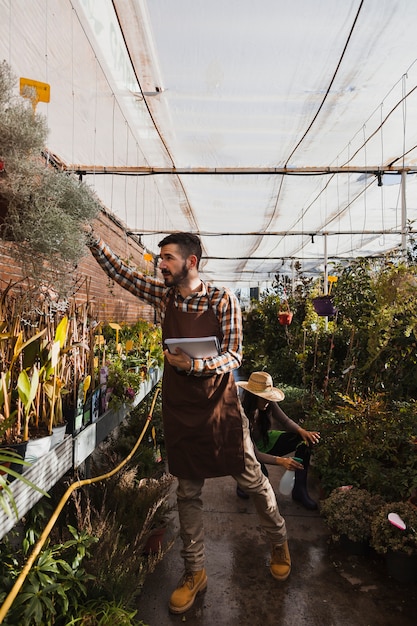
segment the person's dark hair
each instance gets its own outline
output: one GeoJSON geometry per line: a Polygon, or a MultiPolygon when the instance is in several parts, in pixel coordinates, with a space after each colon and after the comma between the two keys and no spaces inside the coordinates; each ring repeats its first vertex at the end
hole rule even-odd
{"type": "MultiPolygon", "coordinates": [[[[251,425],[254,419],[255,413],[257,409],[258,397],[245,389],[242,396],[242,407],[251,425]]],[[[269,440],[268,437],[268,432],[271,426],[271,417],[272,411],[269,404],[266,409],[259,412],[258,425],[264,444],[267,445],[269,440]]]]}
{"type": "Polygon", "coordinates": [[[179,232],[170,234],[160,241],[158,245],[160,248],[169,244],[176,244],[180,248],[183,258],[186,259],[191,255],[195,255],[197,258],[197,267],[198,269],[202,254],[202,250],[200,238],[195,234],[187,232],[179,232]]]}

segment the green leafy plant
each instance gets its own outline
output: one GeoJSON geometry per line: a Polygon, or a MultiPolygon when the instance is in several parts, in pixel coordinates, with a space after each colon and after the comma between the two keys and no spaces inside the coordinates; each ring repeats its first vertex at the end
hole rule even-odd
{"type": "Polygon", "coordinates": [[[22,434],[20,412],[17,400],[19,395],[24,403],[27,416],[25,430],[28,425],[28,418],[34,398],[32,394],[37,389],[38,378],[34,373],[33,385],[26,372],[22,376],[21,358],[27,348],[45,334],[46,328],[40,331],[25,341],[23,331],[19,329],[16,333],[7,332],[1,337],[5,342],[2,347],[1,363],[4,369],[1,373],[0,400],[0,436],[4,444],[15,443],[24,439],[27,433],[22,434]]]}
{"type": "Polygon", "coordinates": [[[244,351],[243,368],[247,375],[256,370],[268,370],[277,383],[305,387],[313,396],[317,393],[339,393],[364,397],[376,392],[384,393],[390,399],[399,401],[417,398],[417,380],[414,374],[417,363],[417,310],[416,301],[417,269],[414,255],[406,263],[390,255],[381,258],[361,258],[346,264],[335,266],[332,272],[337,280],[337,288],[332,296],[338,312],[337,319],[327,322],[313,311],[312,297],[320,292],[320,281],[307,280],[299,270],[292,285],[287,285],[284,276],[277,276],[273,287],[261,294],[259,301],[253,301],[244,318],[244,351]],[[287,300],[294,315],[290,326],[279,326],[277,311],[284,296],[284,289],[289,294],[287,300]]]}
{"type": "Polygon", "coordinates": [[[130,610],[115,601],[103,599],[97,600],[91,600],[81,607],[77,617],[66,623],[66,626],[146,626],[143,621],[138,621],[134,619],[138,610],[130,610]]]}
{"type": "Polygon", "coordinates": [[[417,555],[417,508],[408,502],[400,502],[386,503],[373,519],[371,527],[372,533],[371,540],[371,544],[375,551],[381,554],[385,554],[389,551],[398,551],[410,555],[417,555]],[[388,513],[397,513],[407,527],[403,530],[392,524],[388,519],[388,513]]]}
{"type": "MultiPolygon", "coordinates": [[[[164,474],[157,479],[148,479],[138,482],[135,467],[123,467],[116,476],[107,480],[105,484],[97,483],[88,493],[74,494],[73,502],[75,507],[78,527],[100,539],[85,564],[86,570],[95,577],[89,586],[89,598],[104,597],[122,602],[124,606],[131,606],[134,599],[140,593],[143,582],[148,574],[163,557],[172,544],[168,540],[158,554],[144,555],[144,548],[149,534],[154,526],[162,521],[169,525],[170,504],[169,498],[173,477],[164,474]]],[[[110,450],[106,456],[101,458],[101,466],[93,468],[94,473],[103,471],[103,463],[113,466],[119,459],[110,450]]]]}
{"type": "Polygon", "coordinates": [[[321,502],[320,511],[326,522],[331,530],[333,540],[338,541],[342,535],[355,542],[366,542],[370,540],[371,534],[371,524],[373,519],[376,514],[384,504],[384,500],[380,496],[371,494],[366,490],[348,486],[343,486],[332,491],[328,498],[321,502]]]}
{"type": "Polygon", "coordinates": [[[34,401],[38,391],[39,383],[39,373],[38,369],[35,365],[32,370],[32,376],[30,379],[26,370],[22,370],[19,375],[17,383],[17,388],[20,400],[23,406],[25,419],[24,422],[23,437],[23,441],[28,441],[29,437],[29,422],[31,415],[35,413],[34,405],[34,401]]]}
{"type": "Polygon", "coordinates": [[[62,398],[65,392],[69,391],[65,389],[66,369],[67,354],[71,351],[71,346],[67,346],[69,320],[68,316],[64,316],[57,325],[54,338],[50,343],[45,345],[41,353],[46,352],[47,357],[41,368],[41,374],[43,379],[42,392],[47,400],[49,406],[47,411],[43,408],[42,413],[42,417],[47,420],[48,429],[48,433],[51,434],[54,426],[64,423],[63,412],[63,405],[62,398]]]}
{"type": "Polygon", "coordinates": [[[325,403],[320,401],[310,412],[304,426],[308,429],[313,428],[321,432],[320,444],[314,448],[313,468],[320,479],[323,490],[328,494],[339,485],[352,485],[382,496],[385,501],[408,498],[416,486],[417,478],[417,459],[413,442],[417,435],[417,407],[416,402],[391,403],[379,393],[370,398],[338,396],[325,403]]]}
{"type": "MultiPolygon", "coordinates": [[[[41,553],[29,573],[6,618],[6,624],[24,623],[30,626],[48,624],[65,625],[69,619],[76,617],[80,606],[87,593],[87,586],[90,576],[82,567],[83,560],[88,557],[89,551],[96,539],[84,532],[78,532],[73,526],[68,526],[70,538],[64,542],[46,547],[41,553]]],[[[1,545],[1,574],[2,590],[0,594],[0,601],[3,602],[14,581],[20,573],[24,560],[24,555],[37,539],[38,531],[32,526],[26,529],[25,537],[20,551],[4,540],[1,545]]]]}
{"type": "Polygon", "coordinates": [[[106,364],[108,369],[107,387],[111,392],[109,404],[111,408],[116,409],[125,404],[127,405],[132,404],[138,391],[143,378],[141,373],[125,367],[124,360],[120,357],[116,357],[112,360],[107,360],[106,364]]]}
{"type": "Polygon", "coordinates": [[[23,276],[32,286],[37,288],[40,295],[45,288],[50,288],[62,295],[67,295],[72,286],[71,272],[67,270],[74,267],[85,253],[84,225],[94,219],[100,208],[99,201],[90,188],[75,177],[58,170],[47,164],[42,156],[48,132],[45,118],[32,110],[29,100],[14,94],[16,79],[4,60],[0,65],[0,135],[1,157],[5,164],[5,173],[0,180],[0,236],[3,240],[13,242],[10,249],[23,269],[23,276]]]}
{"type": "Polygon", "coordinates": [[[26,461],[17,453],[10,449],[4,448],[0,448],[0,505],[3,510],[8,516],[14,513],[17,521],[19,517],[18,511],[15,499],[12,491],[10,487],[11,477],[17,479],[47,497],[47,493],[19,472],[12,468],[13,464],[23,467],[29,467],[30,463],[26,461]]]}

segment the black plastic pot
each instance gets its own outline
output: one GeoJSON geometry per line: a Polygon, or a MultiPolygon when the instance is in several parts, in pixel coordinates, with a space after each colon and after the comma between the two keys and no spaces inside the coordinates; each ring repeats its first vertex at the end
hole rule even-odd
{"type": "Polygon", "coordinates": [[[409,555],[402,552],[394,551],[388,551],[386,555],[386,566],[388,575],[390,576],[400,583],[417,583],[417,555],[409,555]]]}

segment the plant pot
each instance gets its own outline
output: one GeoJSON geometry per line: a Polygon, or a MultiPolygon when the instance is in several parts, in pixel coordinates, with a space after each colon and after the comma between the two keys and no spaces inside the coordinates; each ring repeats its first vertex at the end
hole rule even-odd
{"type": "Polygon", "coordinates": [[[47,436],[31,439],[27,442],[27,446],[25,456],[25,460],[31,463],[35,463],[38,459],[47,454],[51,448],[52,439],[52,435],[45,435],[47,436]]]}
{"type": "Polygon", "coordinates": [[[290,325],[292,321],[293,315],[293,313],[289,311],[280,311],[278,314],[278,318],[280,325],[290,325]]]}
{"type": "Polygon", "coordinates": [[[397,551],[388,551],[385,556],[386,567],[388,575],[390,576],[400,583],[417,583],[417,555],[409,555],[405,553],[397,551]]]}
{"type": "Polygon", "coordinates": [[[336,314],[336,309],[333,304],[331,296],[319,296],[313,299],[312,301],[315,312],[320,316],[328,316],[330,317],[336,314]]]}
{"type": "MultiPolygon", "coordinates": [[[[24,460],[27,446],[27,441],[19,443],[1,446],[5,450],[10,450],[16,453],[24,460]]],[[[17,474],[22,474],[24,466],[19,463],[9,462],[11,463],[3,463],[4,466],[15,471],[17,474]]],[[[9,483],[13,482],[16,478],[10,474],[8,479],[9,483]]],[[[1,474],[5,474],[8,472],[1,471],[1,474]]]]}
{"type": "Polygon", "coordinates": [[[161,549],[164,536],[166,531],[166,527],[160,527],[152,530],[149,535],[145,544],[143,551],[143,553],[147,555],[151,554],[155,554],[159,553],[161,549]]]}
{"type": "Polygon", "coordinates": [[[64,424],[53,426],[52,431],[52,436],[50,448],[52,449],[57,446],[57,445],[63,441],[66,433],[67,424],[65,422],[64,424]]]}
{"type": "Polygon", "coordinates": [[[370,547],[369,542],[365,540],[360,541],[356,541],[352,540],[346,535],[341,535],[339,543],[344,551],[351,555],[360,556],[365,556],[369,553],[370,547]]]}

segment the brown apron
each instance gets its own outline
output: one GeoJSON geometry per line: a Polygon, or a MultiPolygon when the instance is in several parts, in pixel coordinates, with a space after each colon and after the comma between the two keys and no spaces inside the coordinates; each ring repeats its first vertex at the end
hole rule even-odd
{"type": "MultiPolygon", "coordinates": [[[[162,402],[165,442],[170,472],[177,477],[190,479],[215,477],[242,473],[244,469],[242,422],[237,390],[232,372],[207,376],[195,376],[180,372],[165,360],[162,387],[162,402]]],[[[181,311],[175,308],[173,296],[168,302],[163,328],[163,340],[174,337],[196,337],[216,335],[222,341],[222,335],[219,323],[212,309],[199,313],[181,311]]]]}

